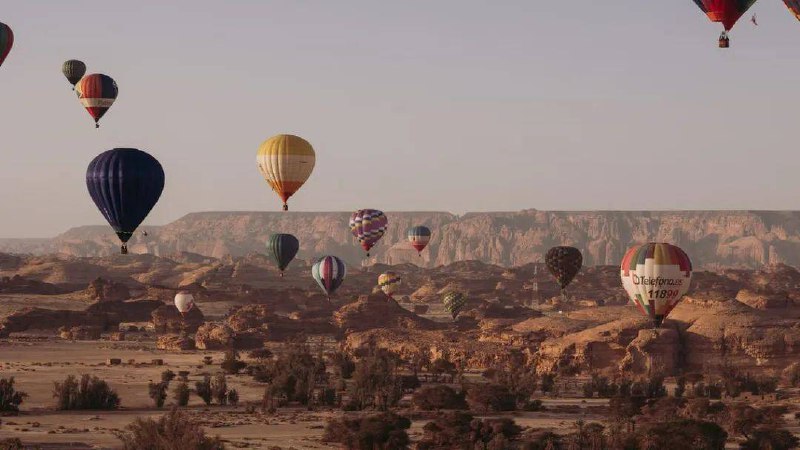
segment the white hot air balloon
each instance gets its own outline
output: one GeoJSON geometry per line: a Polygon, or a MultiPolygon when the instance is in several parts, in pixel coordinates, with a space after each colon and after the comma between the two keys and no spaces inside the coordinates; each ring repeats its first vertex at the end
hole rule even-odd
{"type": "Polygon", "coordinates": [[[183,317],[194,307],[194,298],[192,294],[186,291],[182,291],[175,295],[174,302],[176,307],[183,317]]]}

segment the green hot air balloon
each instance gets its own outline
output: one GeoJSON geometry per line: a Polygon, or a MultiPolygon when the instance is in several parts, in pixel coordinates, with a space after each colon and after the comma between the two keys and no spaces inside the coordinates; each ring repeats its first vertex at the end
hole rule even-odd
{"type": "Polygon", "coordinates": [[[455,320],[458,315],[465,305],[467,301],[466,295],[461,292],[455,291],[451,291],[444,294],[442,300],[445,310],[449,312],[455,320]]]}
{"type": "Polygon", "coordinates": [[[62,66],[62,72],[67,79],[72,85],[75,91],[75,85],[82,79],[86,72],[86,65],[82,61],[71,59],[72,60],[65,61],[62,66]]]}
{"type": "Polygon", "coordinates": [[[299,249],[299,242],[297,238],[290,234],[272,234],[267,241],[267,248],[269,253],[276,263],[280,271],[280,276],[283,277],[283,273],[289,264],[295,257],[299,249]]]}

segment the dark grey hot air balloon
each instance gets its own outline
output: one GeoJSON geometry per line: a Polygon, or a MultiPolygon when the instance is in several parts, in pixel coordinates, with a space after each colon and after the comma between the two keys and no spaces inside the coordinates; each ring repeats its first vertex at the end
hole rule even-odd
{"type": "Polygon", "coordinates": [[[280,271],[280,276],[283,277],[283,273],[289,264],[295,257],[299,250],[299,242],[297,238],[290,234],[272,234],[267,241],[267,248],[269,253],[276,263],[280,271]]]}
{"type": "Polygon", "coordinates": [[[67,79],[72,85],[75,91],[75,85],[82,79],[86,72],[86,65],[81,61],[72,59],[64,62],[62,66],[62,72],[67,79]]]}

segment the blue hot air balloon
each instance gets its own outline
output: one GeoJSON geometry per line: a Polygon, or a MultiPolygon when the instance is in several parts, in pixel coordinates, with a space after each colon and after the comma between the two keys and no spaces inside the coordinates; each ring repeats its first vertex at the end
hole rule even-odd
{"type": "Polygon", "coordinates": [[[90,196],[100,211],[114,230],[122,243],[121,254],[127,254],[127,242],[157,202],[164,188],[165,176],[161,165],[153,156],[140,150],[131,148],[116,148],[102,153],[92,160],[87,169],[86,182],[90,196]]]}

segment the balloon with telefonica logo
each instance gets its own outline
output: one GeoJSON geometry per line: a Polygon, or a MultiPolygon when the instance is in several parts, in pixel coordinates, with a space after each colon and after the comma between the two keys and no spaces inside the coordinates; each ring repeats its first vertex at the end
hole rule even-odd
{"type": "Polygon", "coordinates": [[[692,265],[689,257],[683,250],[676,246],[666,243],[649,243],[633,247],[626,252],[621,264],[621,277],[622,283],[631,300],[640,310],[643,314],[651,318],[655,327],[660,327],[663,321],[689,289],[692,270],[692,265]]]}

